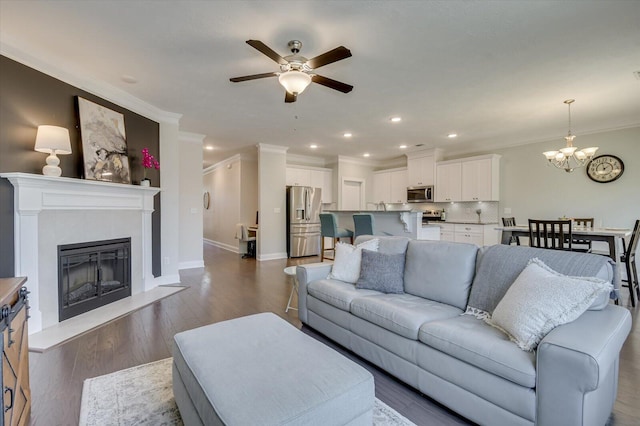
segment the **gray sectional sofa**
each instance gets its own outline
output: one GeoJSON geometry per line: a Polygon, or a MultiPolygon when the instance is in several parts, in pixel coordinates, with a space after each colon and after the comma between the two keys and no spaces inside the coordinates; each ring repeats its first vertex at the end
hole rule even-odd
{"type": "MultiPolygon", "coordinates": [[[[547,334],[532,353],[522,350],[503,332],[472,315],[464,314],[471,302],[490,313],[513,281],[532,258],[538,258],[560,273],[575,276],[594,276],[616,283],[615,267],[605,256],[502,245],[479,248],[473,245],[438,241],[421,241],[398,237],[375,237],[380,239],[378,251],[384,253],[404,253],[404,294],[387,294],[372,290],[359,289],[353,284],[327,278],[332,266],[329,262],[301,265],[296,269],[299,288],[299,318],[304,323],[472,421],[487,425],[604,425],[610,415],[617,393],[619,353],[631,327],[631,318],[627,309],[608,303],[608,297],[600,298],[576,320],[557,327],[547,334]]],[[[355,243],[366,241],[371,236],[360,236],[355,243]]]]}

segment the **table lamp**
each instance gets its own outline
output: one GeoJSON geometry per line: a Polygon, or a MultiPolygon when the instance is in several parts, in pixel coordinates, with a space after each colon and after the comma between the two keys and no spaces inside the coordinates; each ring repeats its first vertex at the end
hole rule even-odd
{"type": "Polygon", "coordinates": [[[47,125],[40,125],[38,127],[34,151],[42,152],[51,154],[46,158],[46,164],[42,170],[43,175],[50,176],[61,176],[62,171],[59,165],[60,161],[56,155],[71,154],[71,149],[69,133],[68,129],[62,127],[47,125]]]}

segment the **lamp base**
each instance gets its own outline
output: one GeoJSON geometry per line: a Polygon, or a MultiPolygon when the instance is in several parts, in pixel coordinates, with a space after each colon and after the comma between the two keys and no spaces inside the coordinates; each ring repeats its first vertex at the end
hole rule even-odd
{"type": "Polygon", "coordinates": [[[60,162],[59,158],[55,155],[55,151],[47,157],[46,161],[47,165],[43,167],[42,171],[43,175],[48,176],[53,176],[57,177],[61,176],[62,171],[60,167],[58,166],[60,162]]]}

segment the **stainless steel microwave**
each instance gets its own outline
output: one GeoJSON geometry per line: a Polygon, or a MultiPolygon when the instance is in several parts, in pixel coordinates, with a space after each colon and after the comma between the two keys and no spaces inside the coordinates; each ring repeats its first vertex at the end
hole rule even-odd
{"type": "Polygon", "coordinates": [[[417,186],[415,187],[407,187],[407,203],[430,203],[434,201],[434,186],[417,186]]]}

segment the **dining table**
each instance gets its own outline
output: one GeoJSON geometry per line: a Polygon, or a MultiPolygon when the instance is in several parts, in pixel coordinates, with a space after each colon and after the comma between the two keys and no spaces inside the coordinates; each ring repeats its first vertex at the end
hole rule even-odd
{"type": "MultiPolygon", "coordinates": [[[[619,263],[623,238],[631,236],[632,230],[628,228],[600,227],[599,228],[585,227],[572,227],[572,238],[587,241],[596,241],[607,242],[609,249],[608,256],[612,258],[615,262],[619,263]]],[[[493,229],[502,231],[501,244],[509,244],[512,236],[519,237],[529,237],[529,226],[515,225],[517,226],[500,226],[493,229]]]]}

